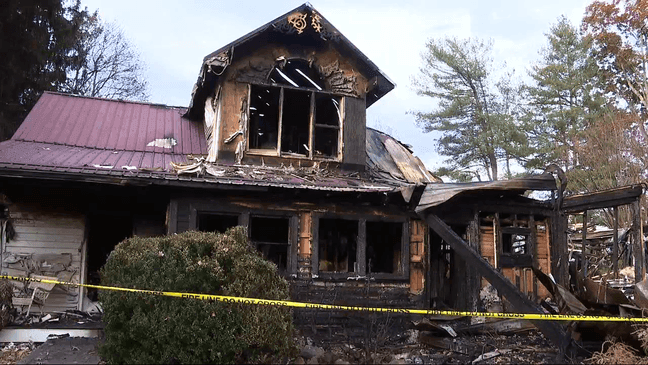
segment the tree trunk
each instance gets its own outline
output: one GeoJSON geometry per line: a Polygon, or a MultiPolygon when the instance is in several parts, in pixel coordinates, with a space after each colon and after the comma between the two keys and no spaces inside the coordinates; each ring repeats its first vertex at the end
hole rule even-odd
{"type": "Polygon", "coordinates": [[[497,159],[494,153],[490,153],[492,154],[489,154],[489,158],[491,167],[492,179],[494,181],[498,180],[498,170],[497,159]]]}

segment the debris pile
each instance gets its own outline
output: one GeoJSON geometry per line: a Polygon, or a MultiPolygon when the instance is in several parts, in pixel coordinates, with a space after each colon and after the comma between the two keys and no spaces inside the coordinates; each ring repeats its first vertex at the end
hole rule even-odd
{"type": "MultiPolygon", "coordinates": [[[[69,282],[78,278],[79,267],[73,264],[72,254],[33,254],[9,253],[2,258],[2,274],[21,277],[30,277],[38,279],[45,279],[69,282]]],[[[28,315],[32,311],[32,307],[42,307],[56,286],[55,292],[63,294],[67,297],[77,298],[79,294],[79,289],[60,285],[39,283],[40,282],[9,280],[13,291],[11,300],[14,307],[19,308],[21,313],[28,315]]]]}
{"type": "Polygon", "coordinates": [[[0,350],[0,364],[14,364],[18,362],[29,355],[33,350],[35,346],[33,342],[16,344],[11,342],[3,345],[0,350]]]}
{"type": "Polygon", "coordinates": [[[648,358],[637,355],[640,352],[636,349],[621,342],[610,343],[606,342],[603,347],[607,347],[607,349],[594,353],[588,362],[594,364],[648,364],[648,358]]]}

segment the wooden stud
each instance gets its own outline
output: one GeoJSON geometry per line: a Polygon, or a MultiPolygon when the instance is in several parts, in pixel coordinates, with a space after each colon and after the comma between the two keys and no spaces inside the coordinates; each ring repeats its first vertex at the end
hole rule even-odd
{"type": "Polygon", "coordinates": [[[613,220],[614,218],[613,227],[613,243],[612,262],[613,266],[614,278],[617,279],[619,274],[618,261],[618,255],[619,257],[618,250],[619,238],[618,233],[619,225],[618,218],[619,220],[618,211],[618,207],[614,206],[613,209],[613,220]]]}
{"type": "MultiPolygon", "coordinates": [[[[366,260],[366,219],[360,219],[358,222],[358,237],[356,258],[358,269],[358,271],[354,273],[357,275],[367,275],[366,260]]],[[[350,273],[354,271],[353,268],[349,268],[350,273]]]]}
{"type": "Polygon", "coordinates": [[[311,91],[310,98],[310,105],[309,128],[309,139],[308,156],[311,160],[313,157],[314,145],[315,123],[316,123],[315,118],[315,93],[311,91]]]}
{"type": "Polygon", "coordinates": [[[283,119],[283,112],[284,92],[284,88],[280,88],[279,105],[279,110],[278,123],[279,121],[278,130],[278,134],[277,139],[278,137],[277,146],[277,156],[281,156],[282,141],[283,119]]]}
{"type": "Polygon", "coordinates": [[[583,279],[587,278],[588,259],[587,248],[587,243],[586,239],[587,231],[587,227],[588,213],[586,209],[583,213],[583,219],[581,249],[581,258],[582,266],[581,270],[583,279]]]}
{"type": "Polygon", "coordinates": [[[635,282],[639,282],[644,280],[646,273],[645,249],[643,241],[643,228],[641,215],[642,215],[640,203],[640,197],[630,207],[632,214],[633,220],[632,224],[633,228],[632,239],[632,246],[635,268],[635,282]]]}

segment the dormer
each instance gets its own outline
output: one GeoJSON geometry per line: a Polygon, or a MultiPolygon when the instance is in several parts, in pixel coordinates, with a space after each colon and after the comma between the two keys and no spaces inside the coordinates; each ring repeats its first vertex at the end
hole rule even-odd
{"type": "Polygon", "coordinates": [[[309,166],[325,164],[326,168],[364,171],[366,161],[366,109],[396,86],[363,54],[309,4],[304,4],[205,57],[187,115],[194,120],[203,120],[209,153],[207,157],[208,162],[251,164],[309,166]]]}

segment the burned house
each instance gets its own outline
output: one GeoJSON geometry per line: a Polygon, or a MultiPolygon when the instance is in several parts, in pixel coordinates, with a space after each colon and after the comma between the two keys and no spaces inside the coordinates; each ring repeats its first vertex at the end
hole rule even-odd
{"type": "MultiPolygon", "coordinates": [[[[4,211],[0,257],[2,273],[21,276],[38,275],[83,283],[98,283],[98,271],[115,245],[126,237],[171,234],[190,230],[221,231],[236,225],[247,226],[250,240],[290,281],[292,297],[300,301],[389,307],[478,309],[478,294],[484,277],[521,309],[535,308],[531,299],[548,295],[531,273],[531,266],[564,281],[566,245],[560,210],[561,187],[552,173],[508,181],[446,185],[432,175],[406,145],[366,125],[366,109],[395,87],[394,83],[310,5],[304,4],[205,57],[188,108],[45,92],[11,140],[0,143],[0,186],[4,211]],[[542,201],[524,197],[528,190],[550,191],[554,200],[542,201]]],[[[82,288],[56,287],[38,289],[48,293],[37,302],[41,311],[89,310],[97,294],[82,288]]],[[[38,299],[34,289],[16,282],[26,307],[38,299]]]]}

